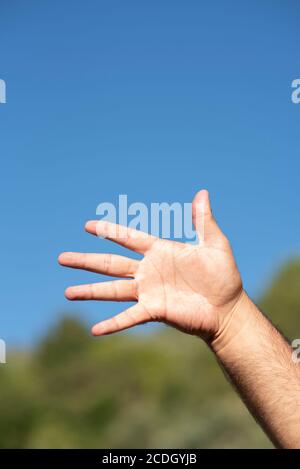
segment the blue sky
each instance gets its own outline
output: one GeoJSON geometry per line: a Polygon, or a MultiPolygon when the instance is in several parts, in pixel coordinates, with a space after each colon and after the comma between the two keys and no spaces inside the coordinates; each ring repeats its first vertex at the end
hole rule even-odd
{"type": "Polygon", "coordinates": [[[108,0],[14,1],[3,0],[0,5],[0,77],[7,82],[7,104],[0,106],[1,206],[1,257],[2,261],[0,335],[11,346],[32,343],[65,312],[83,318],[90,324],[123,309],[122,305],[91,303],[68,304],[63,295],[65,286],[97,279],[93,274],[63,269],[57,265],[57,254],[64,250],[125,252],[120,248],[87,235],[82,228],[86,220],[94,218],[97,205],[104,201],[116,202],[119,194],[128,194],[129,202],[190,202],[197,189],[206,188],[210,190],[215,215],[232,242],[247,291],[256,298],[263,290],[274,270],[289,256],[299,252],[299,175],[300,167],[299,142],[300,106],[291,102],[291,82],[300,76],[299,49],[300,38],[299,21],[300,9],[298,1],[195,1],[162,0],[140,1],[108,0]]]}

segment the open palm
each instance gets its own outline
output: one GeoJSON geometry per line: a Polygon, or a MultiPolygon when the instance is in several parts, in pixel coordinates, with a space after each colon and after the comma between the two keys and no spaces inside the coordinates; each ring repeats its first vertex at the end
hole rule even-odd
{"type": "Polygon", "coordinates": [[[86,224],[86,230],[90,233],[107,238],[144,255],[143,259],[139,261],[125,257],[109,254],[62,253],[59,257],[59,263],[69,267],[78,268],[125,279],[71,287],[66,290],[66,297],[71,300],[90,300],[135,301],[135,305],[114,317],[96,324],[92,330],[94,335],[108,334],[151,321],[164,322],[188,333],[194,334],[208,339],[217,335],[224,325],[238,300],[242,290],[241,279],[228,241],[222,233],[212,215],[207,191],[200,191],[193,200],[193,221],[200,238],[199,244],[194,245],[165,240],[134,230],[102,221],[91,221],[86,224]]]}

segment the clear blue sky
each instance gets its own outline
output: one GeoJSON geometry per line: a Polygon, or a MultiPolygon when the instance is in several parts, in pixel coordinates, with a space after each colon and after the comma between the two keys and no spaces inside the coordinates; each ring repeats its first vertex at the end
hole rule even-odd
{"type": "Polygon", "coordinates": [[[255,297],[262,291],[274,269],[288,256],[299,251],[300,220],[299,213],[300,131],[300,106],[291,102],[291,81],[300,77],[299,47],[300,41],[300,7],[298,1],[223,1],[133,0],[14,1],[2,0],[0,8],[0,77],[7,82],[7,105],[0,105],[1,195],[1,292],[0,335],[10,346],[33,343],[64,312],[73,312],[90,323],[122,309],[122,305],[91,303],[68,304],[63,295],[65,286],[95,280],[96,275],[60,268],[56,261],[58,253],[65,250],[122,252],[120,248],[91,237],[83,231],[84,221],[95,217],[96,206],[103,201],[116,201],[117,195],[127,193],[130,202],[190,201],[198,188],[209,188],[212,197],[214,213],[232,242],[247,289],[255,297]]]}

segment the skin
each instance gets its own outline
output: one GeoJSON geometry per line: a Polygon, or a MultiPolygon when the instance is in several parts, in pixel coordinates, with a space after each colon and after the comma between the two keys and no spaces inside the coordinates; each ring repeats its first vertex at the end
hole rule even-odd
{"type": "Polygon", "coordinates": [[[70,300],[131,301],[136,302],[133,306],[112,318],[100,322],[91,329],[95,336],[110,334],[150,321],[163,322],[189,334],[196,335],[206,341],[250,410],[277,447],[300,447],[300,367],[292,361],[290,347],[279,333],[257,308],[244,291],[240,275],[229,242],[218,226],[212,214],[208,192],[203,190],[197,193],[193,201],[193,222],[200,240],[196,246],[157,238],[141,232],[102,221],[88,221],[85,227],[86,231],[94,235],[106,238],[143,255],[143,259],[139,261],[126,257],[109,254],[62,253],[59,257],[59,263],[65,266],[123,278],[119,280],[69,287],[64,294],[70,300]]]}

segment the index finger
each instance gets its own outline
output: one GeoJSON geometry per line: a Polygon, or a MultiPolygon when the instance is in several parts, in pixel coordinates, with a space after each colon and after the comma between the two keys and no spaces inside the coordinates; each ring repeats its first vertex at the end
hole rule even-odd
{"type": "Polygon", "coordinates": [[[136,252],[143,254],[150,249],[153,244],[158,238],[157,238],[142,231],[140,231],[124,226],[112,223],[107,221],[97,220],[88,221],[85,226],[85,230],[90,233],[99,237],[106,238],[136,252]]]}

